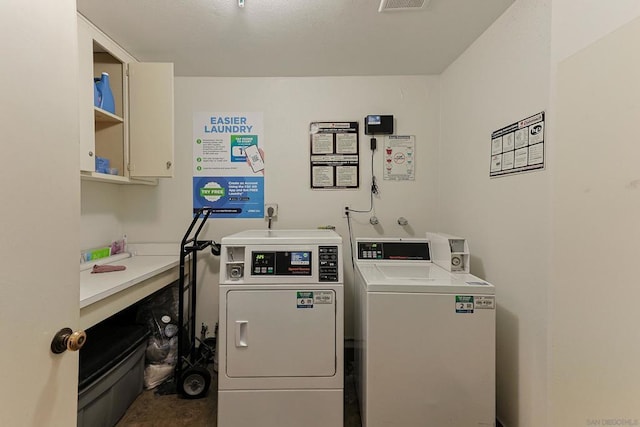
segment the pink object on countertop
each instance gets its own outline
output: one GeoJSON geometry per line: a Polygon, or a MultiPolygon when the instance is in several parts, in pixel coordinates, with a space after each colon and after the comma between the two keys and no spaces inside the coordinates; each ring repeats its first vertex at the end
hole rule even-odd
{"type": "Polygon", "coordinates": [[[104,264],[106,265],[94,265],[92,270],[92,274],[95,273],[101,273],[117,271],[121,271],[126,269],[126,266],[118,265],[110,265],[104,264]]]}

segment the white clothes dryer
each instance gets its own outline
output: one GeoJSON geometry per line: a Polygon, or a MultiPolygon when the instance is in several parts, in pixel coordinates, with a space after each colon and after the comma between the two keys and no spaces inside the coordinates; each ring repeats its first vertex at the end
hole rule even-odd
{"type": "Polygon", "coordinates": [[[449,427],[495,426],[495,297],[494,286],[470,274],[453,274],[431,262],[429,243],[426,239],[388,239],[357,239],[355,302],[356,365],[357,387],[363,427],[422,427],[426,426],[449,427]]]}
{"type": "Polygon", "coordinates": [[[251,230],[225,237],[221,241],[218,358],[218,426],[223,427],[337,427],[343,425],[343,294],[342,238],[332,230],[251,230]]]}

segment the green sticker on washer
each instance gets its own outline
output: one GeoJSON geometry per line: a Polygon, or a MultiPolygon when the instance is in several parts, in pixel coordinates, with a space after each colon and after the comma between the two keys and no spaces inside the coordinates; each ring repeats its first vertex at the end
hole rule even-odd
{"type": "Polygon", "coordinates": [[[455,295],[455,307],[456,313],[474,313],[474,296],[463,296],[455,295]]]}
{"type": "Polygon", "coordinates": [[[314,292],[312,291],[297,291],[297,308],[313,308],[314,300],[314,292]]]}

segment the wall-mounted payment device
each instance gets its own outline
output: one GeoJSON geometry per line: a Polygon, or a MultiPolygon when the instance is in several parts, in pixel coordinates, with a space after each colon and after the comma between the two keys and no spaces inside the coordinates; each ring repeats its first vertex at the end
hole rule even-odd
{"type": "Polygon", "coordinates": [[[431,243],[433,262],[448,271],[456,273],[470,273],[470,257],[468,245],[466,239],[442,233],[435,233],[427,232],[426,237],[431,243]]]}
{"type": "Polygon", "coordinates": [[[364,120],[365,124],[365,135],[379,135],[394,134],[394,115],[367,115],[364,120]]]}

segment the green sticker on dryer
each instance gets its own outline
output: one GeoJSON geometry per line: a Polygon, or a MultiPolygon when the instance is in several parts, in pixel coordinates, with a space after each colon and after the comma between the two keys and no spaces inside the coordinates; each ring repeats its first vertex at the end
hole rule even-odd
{"type": "Polygon", "coordinates": [[[455,307],[456,313],[474,313],[474,296],[463,296],[455,295],[455,307]]]}
{"type": "Polygon", "coordinates": [[[297,308],[313,308],[314,302],[314,292],[312,291],[297,291],[297,308]]]}

